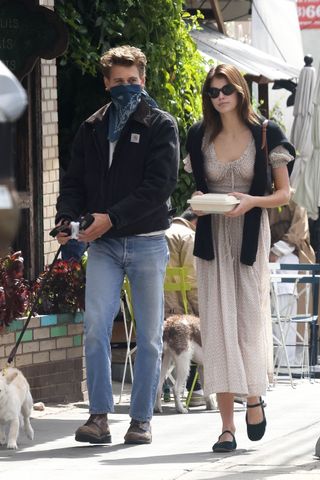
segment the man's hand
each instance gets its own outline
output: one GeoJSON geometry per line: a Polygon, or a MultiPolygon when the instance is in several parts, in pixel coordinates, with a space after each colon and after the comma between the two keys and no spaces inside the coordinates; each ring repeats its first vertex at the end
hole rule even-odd
{"type": "Polygon", "coordinates": [[[105,233],[112,228],[112,224],[110,218],[108,214],[94,213],[93,216],[95,219],[91,226],[84,230],[80,230],[78,240],[86,243],[91,242],[99,238],[105,233]]]}

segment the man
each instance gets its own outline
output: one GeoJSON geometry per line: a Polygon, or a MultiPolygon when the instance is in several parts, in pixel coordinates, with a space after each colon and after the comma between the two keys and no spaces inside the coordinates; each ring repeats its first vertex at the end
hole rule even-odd
{"type": "MultiPolygon", "coordinates": [[[[184,211],[180,217],[175,217],[166,233],[166,237],[169,249],[170,257],[168,266],[173,267],[188,267],[187,279],[193,289],[187,292],[188,308],[188,313],[198,316],[198,298],[195,263],[195,258],[193,255],[195,232],[197,220],[197,215],[189,208],[184,211]]],[[[180,314],[185,313],[181,295],[177,292],[165,292],[165,316],[173,314],[180,314]]]]}
{"type": "MultiPolygon", "coordinates": [[[[167,200],[176,186],[179,153],[177,124],[169,114],[160,110],[144,90],[146,58],[140,49],[128,45],[109,50],[102,56],[101,63],[105,86],[111,96],[111,102],[95,113],[82,124],[75,139],[72,160],[62,183],[61,193],[57,203],[57,222],[78,218],[83,213],[92,213],[95,219],[92,225],[79,235],[79,240],[90,243],[87,268],[85,327],[85,349],[90,412],[90,419],[76,431],[76,440],[81,442],[100,443],[112,442],[107,414],[114,411],[111,377],[111,363],[110,342],[113,320],[119,309],[120,297],[124,276],[128,276],[131,286],[136,327],[137,349],[130,407],[131,424],[125,436],[125,443],[150,443],[152,439],[150,423],[159,379],[162,344],[163,298],[163,284],[168,255],[164,231],[169,227],[167,200]]],[[[64,244],[70,237],[60,232],[57,239],[64,244]]]]}

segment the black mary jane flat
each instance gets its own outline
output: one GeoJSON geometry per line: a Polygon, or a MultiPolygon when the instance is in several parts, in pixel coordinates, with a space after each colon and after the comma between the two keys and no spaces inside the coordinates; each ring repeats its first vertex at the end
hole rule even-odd
{"type": "Polygon", "coordinates": [[[246,412],[246,416],[247,432],[248,438],[252,441],[257,441],[261,439],[264,435],[266,428],[266,419],[264,410],[265,404],[261,397],[259,403],[253,404],[252,405],[248,404],[247,403],[247,408],[250,408],[261,407],[263,415],[263,421],[257,424],[249,424],[248,421],[248,416],[246,412]]]}
{"type": "Polygon", "coordinates": [[[220,453],[225,453],[234,451],[237,447],[237,445],[236,440],[234,435],[231,431],[227,430],[226,430],[222,432],[222,433],[218,438],[219,441],[220,439],[224,433],[229,433],[232,437],[232,441],[228,441],[216,442],[212,447],[213,452],[217,453],[222,452],[220,453]]]}

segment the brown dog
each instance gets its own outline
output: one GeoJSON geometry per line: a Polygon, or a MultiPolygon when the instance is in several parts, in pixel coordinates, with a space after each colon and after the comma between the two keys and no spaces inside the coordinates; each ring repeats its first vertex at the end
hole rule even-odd
{"type": "MultiPolygon", "coordinates": [[[[201,384],[203,386],[203,361],[199,318],[191,315],[172,315],[165,320],[163,334],[163,351],[162,364],[156,402],[154,412],[162,412],[161,401],[161,396],[163,383],[169,372],[170,366],[174,363],[175,371],[175,382],[173,390],[176,409],[178,413],[186,413],[189,411],[183,405],[181,399],[190,369],[191,361],[194,361],[198,366],[199,375],[201,384]]],[[[207,409],[215,409],[215,404],[211,398],[205,398],[207,409]]]]}

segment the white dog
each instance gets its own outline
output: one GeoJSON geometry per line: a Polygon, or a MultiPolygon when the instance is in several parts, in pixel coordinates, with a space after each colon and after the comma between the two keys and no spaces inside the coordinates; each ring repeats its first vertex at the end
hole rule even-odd
{"type": "MultiPolygon", "coordinates": [[[[162,413],[161,398],[162,388],[164,381],[168,374],[171,365],[174,364],[175,370],[175,382],[173,388],[174,397],[176,409],[178,413],[188,413],[188,409],[183,406],[181,399],[190,369],[191,360],[197,363],[201,386],[203,383],[203,359],[200,330],[200,319],[191,315],[172,315],[165,320],[163,334],[163,353],[162,362],[159,385],[154,411],[162,413]]],[[[211,410],[215,408],[215,403],[211,397],[205,398],[207,410],[211,410]]]]}
{"type": "Polygon", "coordinates": [[[30,391],[29,385],[25,377],[18,369],[11,367],[0,372],[0,444],[3,445],[7,443],[7,449],[16,449],[20,423],[20,416],[22,415],[24,422],[24,428],[28,438],[33,439],[34,433],[30,423],[30,417],[33,405],[33,400],[30,391]],[[7,441],[6,443],[5,425],[9,423],[9,428],[7,441]]]}

